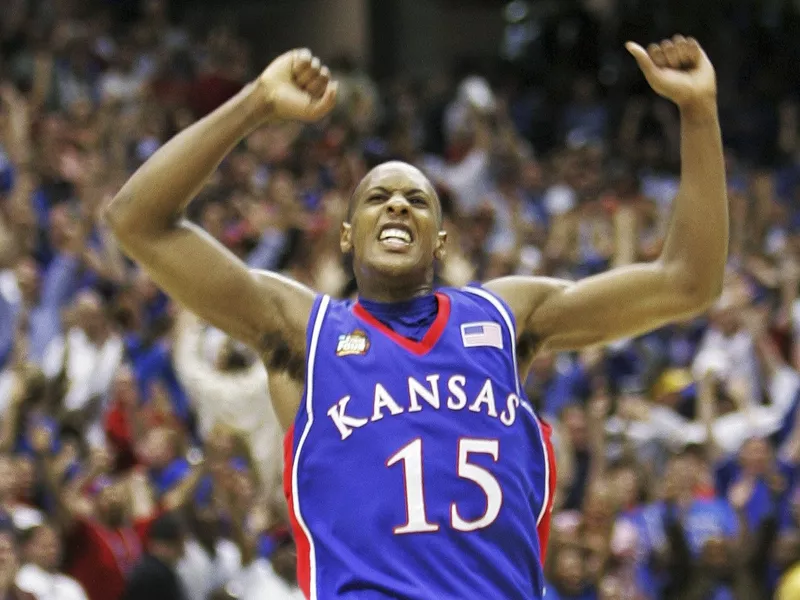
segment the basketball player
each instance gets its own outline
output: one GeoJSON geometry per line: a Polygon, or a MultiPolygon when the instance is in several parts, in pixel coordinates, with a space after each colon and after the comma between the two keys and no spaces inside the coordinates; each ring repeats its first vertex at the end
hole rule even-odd
{"type": "Polygon", "coordinates": [[[171,296],[214,325],[258,349],[281,394],[272,395],[277,413],[287,432],[286,492],[295,525],[300,585],[309,599],[529,599],[543,596],[542,559],[546,545],[555,474],[547,426],[538,420],[519,386],[537,350],[568,350],[634,335],[705,310],[721,291],[727,244],[727,206],[714,69],[696,41],[678,36],[647,48],[627,44],[654,91],[678,104],[682,125],[682,180],[662,255],[656,262],[629,266],[573,283],[544,278],[508,277],[467,289],[432,289],[434,263],[445,255],[441,203],[427,178],[411,165],[391,161],[374,169],[357,185],[341,235],[341,251],[352,254],[360,298],[356,303],[329,299],[274,273],[253,272],[201,230],[181,217],[184,208],[223,158],[243,137],[270,119],[318,120],[333,107],[337,88],[327,69],[307,50],[294,50],[275,59],[258,79],[225,104],[172,139],[132,176],[107,209],[107,217],[125,251],[171,296]]]}

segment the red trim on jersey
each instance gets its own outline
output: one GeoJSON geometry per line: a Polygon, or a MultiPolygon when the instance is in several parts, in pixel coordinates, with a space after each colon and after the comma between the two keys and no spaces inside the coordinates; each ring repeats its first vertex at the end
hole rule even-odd
{"type": "Polygon", "coordinates": [[[294,424],[287,430],[284,440],[284,493],[287,503],[290,522],[294,535],[297,554],[297,577],[298,585],[306,598],[310,598],[310,543],[299,523],[294,508],[292,483],[293,479],[294,447],[294,424]]]}
{"type": "Polygon", "coordinates": [[[435,295],[438,301],[437,316],[422,339],[417,341],[408,338],[396,332],[370,314],[360,303],[356,302],[353,307],[353,311],[356,316],[381,332],[405,349],[419,356],[424,355],[430,351],[437,342],[444,331],[450,315],[450,298],[445,294],[438,291],[435,295]]]}
{"type": "Polygon", "coordinates": [[[539,419],[540,427],[546,452],[546,460],[549,468],[547,486],[547,503],[544,514],[541,520],[537,526],[537,530],[540,546],[540,557],[543,566],[545,561],[550,533],[552,513],[556,488],[557,476],[555,454],[551,438],[552,433],[552,429],[550,425],[541,419],[539,419]]]}

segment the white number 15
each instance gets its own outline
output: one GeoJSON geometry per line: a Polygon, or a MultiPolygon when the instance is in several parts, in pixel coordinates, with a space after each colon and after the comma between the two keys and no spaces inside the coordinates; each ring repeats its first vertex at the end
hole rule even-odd
{"type": "MultiPolygon", "coordinates": [[[[458,449],[457,475],[478,485],[486,496],[487,501],[485,513],[477,519],[469,521],[460,516],[456,502],[450,504],[450,524],[453,529],[465,532],[473,531],[487,527],[495,521],[501,509],[503,498],[502,490],[496,478],[487,469],[469,462],[470,454],[488,454],[496,463],[499,458],[499,441],[495,440],[465,438],[459,440],[458,449]]],[[[406,496],[407,522],[403,525],[394,528],[394,534],[434,532],[439,530],[439,525],[428,522],[426,514],[423,477],[422,456],[423,447],[421,439],[416,439],[396,452],[387,462],[387,468],[403,461],[406,496]]]]}

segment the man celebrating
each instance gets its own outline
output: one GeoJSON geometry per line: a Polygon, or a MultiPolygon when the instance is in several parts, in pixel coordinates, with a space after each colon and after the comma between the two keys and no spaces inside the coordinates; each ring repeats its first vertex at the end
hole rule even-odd
{"type": "Polygon", "coordinates": [[[444,256],[446,239],[438,196],[424,174],[406,163],[392,162],[374,168],[355,188],[340,239],[342,252],[351,253],[360,297],[356,303],[331,300],[274,273],[251,271],[204,232],[181,217],[185,207],[226,154],[245,136],[270,119],[318,120],[334,107],[336,88],[327,69],[307,50],[293,50],[276,59],[258,78],[227,103],[171,140],[134,174],[107,209],[107,218],[123,247],[167,293],[212,324],[259,350],[279,392],[272,395],[278,418],[288,431],[285,488],[293,515],[298,551],[298,581],[309,598],[543,598],[542,558],[547,539],[555,473],[547,426],[536,417],[519,385],[537,351],[572,349],[634,335],[704,311],[721,290],[727,249],[727,205],[713,66],[695,40],[677,36],[645,49],[631,42],[627,45],[654,91],[679,105],[682,127],[682,179],[663,253],[656,262],[625,267],[574,283],[534,277],[512,277],[491,281],[479,288],[433,290],[434,264],[444,256]]]}

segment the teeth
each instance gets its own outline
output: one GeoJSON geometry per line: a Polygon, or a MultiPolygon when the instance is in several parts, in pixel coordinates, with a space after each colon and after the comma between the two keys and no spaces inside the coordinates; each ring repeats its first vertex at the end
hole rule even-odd
{"type": "Polygon", "coordinates": [[[411,243],[411,238],[410,234],[406,231],[398,228],[386,228],[381,232],[380,236],[380,240],[395,239],[402,241],[406,243],[411,243]]]}

